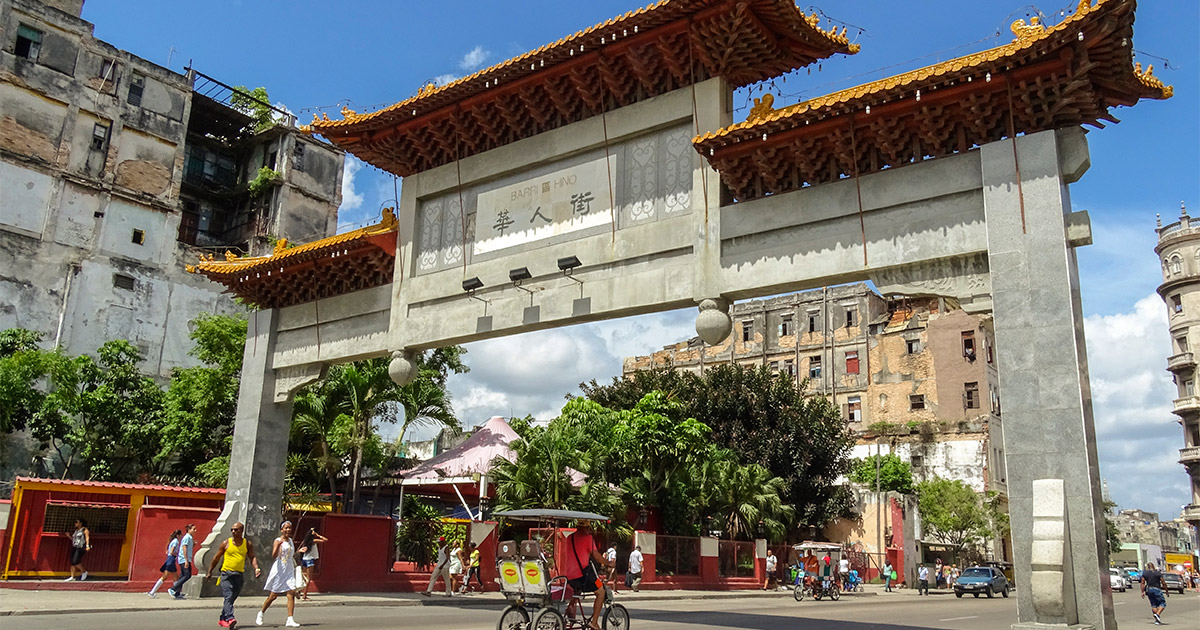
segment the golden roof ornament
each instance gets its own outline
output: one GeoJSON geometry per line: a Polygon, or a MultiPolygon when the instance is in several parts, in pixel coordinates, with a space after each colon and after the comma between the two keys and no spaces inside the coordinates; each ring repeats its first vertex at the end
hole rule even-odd
{"type": "Polygon", "coordinates": [[[232,261],[236,260],[240,257],[227,249],[224,254],[226,261],[232,261]]]}
{"type": "Polygon", "coordinates": [[[1015,38],[1014,41],[1026,41],[1038,38],[1045,32],[1045,26],[1042,24],[1037,16],[1031,16],[1029,25],[1026,25],[1024,19],[1019,19],[1013,22],[1011,26],[1011,30],[1015,38]]]}
{"type": "Polygon", "coordinates": [[[397,223],[397,219],[395,215],[394,208],[388,207],[382,208],[380,227],[387,228],[393,227],[397,223]]]}
{"type": "Polygon", "coordinates": [[[424,97],[434,92],[437,88],[437,84],[431,81],[425,84],[418,90],[417,97],[424,97]]]}
{"type": "Polygon", "coordinates": [[[760,98],[754,99],[754,105],[747,116],[747,120],[759,120],[764,118],[774,111],[773,105],[774,97],[772,93],[766,93],[760,98]]]}
{"type": "Polygon", "coordinates": [[[275,242],[273,250],[273,255],[277,255],[288,248],[288,240],[285,238],[280,238],[275,242]]]}

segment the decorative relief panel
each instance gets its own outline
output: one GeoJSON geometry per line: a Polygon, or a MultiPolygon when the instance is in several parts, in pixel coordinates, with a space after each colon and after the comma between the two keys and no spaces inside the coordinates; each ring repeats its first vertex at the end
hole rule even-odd
{"type": "Polygon", "coordinates": [[[619,229],[691,211],[692,174],[699,165],[699,157],[691,147],[691,124],[682,124],[608,146],[608,164],[602,148],[496,180],[420,201],[418,211],[416,274],[438,271],[471,262],[475,256],[494,257],[507,249],[543,241],[548,243],[581,238],[609,229],[615,219],[619,229]],[[614,197],[617,213],[611,211],[610,195],[614,197]]]}

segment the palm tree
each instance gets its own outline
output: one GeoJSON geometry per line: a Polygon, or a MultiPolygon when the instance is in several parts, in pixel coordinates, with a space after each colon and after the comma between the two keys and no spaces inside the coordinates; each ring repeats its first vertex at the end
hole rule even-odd
{"type": "Polygon", "coordinates": [[[319,386],[308,389],[297,396],[293,405],[293,418],[291,428],[292,442],[307,451],[314,459],[317,466],[327,479],[331,496],[337,497],[337,478],[344,468],[343,457],[334,452],[333,444],[335,440],[333,436],[339,421],[343,417],[334,400],[319,386]]]}
{"type": "Polygon", "coordinates": [[[732,537],[753,538],[760,521],[769,539],[779,540],[786,534],[786,523],[791,522],[796,514],[793,506],[783,504],[781,497],[787,486],[782,478],[772,477],[767,469],[757,464],[742,466],[731,460],[720,464],[717,482],[717,491],[714,512],[723,521],[725,531],[732,537]]]}

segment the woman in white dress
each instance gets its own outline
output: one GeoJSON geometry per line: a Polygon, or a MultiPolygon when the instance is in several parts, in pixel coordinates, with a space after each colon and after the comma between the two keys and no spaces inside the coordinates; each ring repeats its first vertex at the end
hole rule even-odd
{"type": "Polygon", "coordinates": [[[272,553],[274,560],[264,586],[269,593],[256,617],[256,625],[263,625],[263,615],[280,594],[287,593],[287,619],[285,625],[289,627],[297,627],[301,626],[294,619],[295,596],[297,587],[296,576],[295,548],[292,539],[292,524],[289,520],[281,524],[280,535],[274,542],[272,553]]]}

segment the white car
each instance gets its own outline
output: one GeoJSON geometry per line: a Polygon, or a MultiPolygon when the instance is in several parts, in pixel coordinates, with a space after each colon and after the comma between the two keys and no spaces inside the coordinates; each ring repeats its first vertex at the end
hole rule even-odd
{"type": "Polygon", "coordinates": [[[1113,591],[1125,592],[1131,586],[1129,581],[1120,569],[1114,568],[1110,568],[1109,572],[1110,576],[1110,586],[1113,591]]]}

